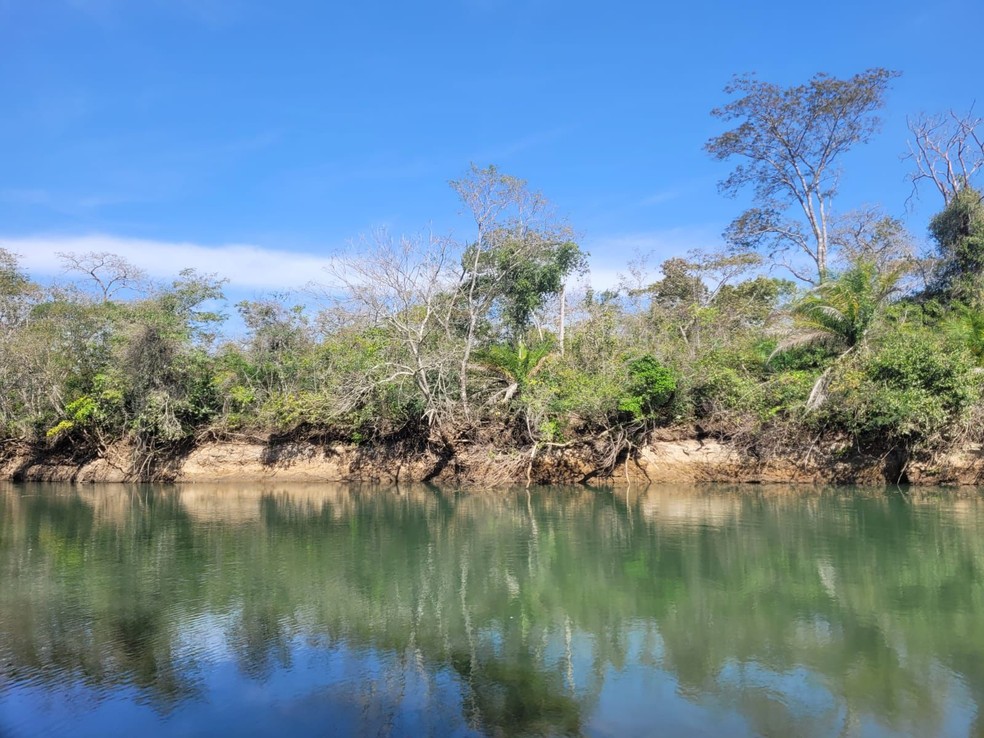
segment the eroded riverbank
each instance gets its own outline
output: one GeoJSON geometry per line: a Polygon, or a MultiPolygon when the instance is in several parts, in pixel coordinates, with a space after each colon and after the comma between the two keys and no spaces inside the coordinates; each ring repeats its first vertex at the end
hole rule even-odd
{"type": "Polygon", "coordinates": [[[688,483],[692,482],[759,483],[973,485],[984,483],[984,448],[979,444],[966,444],[943,453],[906,454],[899,451],[864,453],[841,447],[814,448],[794,454],[759,456],[728,441],[683,437],[654,441],[611,462],[592,444],[507,450],[481,444],[462,444],[456,447],[413,449],[402,446],[374,446],[266,438],[208,441],[168,457],[154,467],[135,470],[130,449],[122,445],[110,447],[99,457],[78,459],[62,452],[26,447],[8,449],[0,464],[0,479],[11,481],[107,482],[148,481],[198,482],[232,480],[242,481],[431,482],[489,486],[525,484],[630,483],[688,483]]]}

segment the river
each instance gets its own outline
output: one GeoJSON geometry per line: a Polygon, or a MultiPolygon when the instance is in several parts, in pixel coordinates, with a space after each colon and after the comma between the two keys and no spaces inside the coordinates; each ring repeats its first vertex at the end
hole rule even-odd
{"type": "Polygon", "coordinates": [[[460,736],[984,736],[984,497],[975,491],[721,486],[471,491],[338,485],[85,486],[0,484],[0,736],[212,736],[311,735],[460,736]]]}

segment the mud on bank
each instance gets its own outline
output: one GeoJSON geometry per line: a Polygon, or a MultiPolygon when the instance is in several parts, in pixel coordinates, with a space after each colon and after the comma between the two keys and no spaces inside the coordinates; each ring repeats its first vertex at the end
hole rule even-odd
{"type": "Polygon", "coordinates": [[[864,453],[836,446],[801,453],[761,458],[727,441],[678,435],[657,439],[620,455],[614,462],[592,443],[504,450],[490,445],[465,443],[458,446],[409,448],[404,445],[361,445],[268,437],[206,441],[185,449],[158,463],[152,471],[133,471],[130,449],[121,443],[98,455],[80,459],[60,450],[15,446],[6,447],[0,460],[0,479],[12,481],[54,481],[83,483],[138,481],[198,482],[225,481],[437,482],[467,486],[592,483],[617,484],[699,482],[857,484],[984,485],[984,446],[972,443],[940,453],[907,454],[898,450],[880,453],[864,453]]]}

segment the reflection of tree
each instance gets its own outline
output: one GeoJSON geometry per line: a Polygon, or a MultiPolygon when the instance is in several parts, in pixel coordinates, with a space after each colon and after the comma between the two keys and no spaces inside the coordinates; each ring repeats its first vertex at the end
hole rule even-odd
{"type": "Polygon", "coordinates": [[[507,735],[581,732],[610,675],[632,663],[671,672],[681,695],[709,709],[735,711],[762,735],[854,733],[864,721],[915,734],[939,734],[959,677],[978,705],[984,705],[984,506],[971,499],[956,502],[814,492],[805,497],[776,490],[664,489],[626,496],[579,490],[457,495],[412,488],[392,494],[370,489],[340,487],[277,490],[110,491],[105,488],[70,494],[0,492],[0,656],[14,681],[41,673],[54,684],[67,678],[140,687],[165,707],[200,689],[201,675],[187,645],[202,618],[213,618],[244,675],[262,681],[275,669],[289,666],[300,643],[392,654],[379,678],[396,702],[412,673],[436,687],[440,672],[453,674],[462,690],[461,719],[482,732],[507,735]],[[819,706],[798,703],[803,679],[826,696],[819,706]],[[235,515],[223,516],[223,503],[234,506],[235,515]]]}
{"type": "Polygon", "coordinates": [[[75,495],[52,496],[43,493],[6,497],[11,515],[0,516],[0,578],[3,582],[0,604],[0,653],[15,665],[14,678],[40,678],[56,684],[68,674],[82,682],[95,685],[131,684],[146,690],[164,706],[195,693],[194,676],[180,673],[174,652],[179,633],[172,614],[161,607],[172,599],[159,585],[169,586],[175,553],[183,548],[182,513],[173,496],[157,495],[131,498],[133,515],[125,532],[96,523],[92,507],[75,495]]]}

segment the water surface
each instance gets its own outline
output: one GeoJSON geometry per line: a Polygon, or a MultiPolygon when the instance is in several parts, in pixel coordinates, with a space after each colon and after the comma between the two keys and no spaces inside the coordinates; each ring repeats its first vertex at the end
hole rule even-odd
{"type": "Polygon", "coordinates": [[[11,738],[45,735],[102,736],[322,735],[869,736],[984,736],[984,498],[940,489],[913,494],[772,487],[658,487],[630,490],[546,489],[481,493],[346,486],[268,485],[159,487],[0,485],[0,737],[11,738]]]}

